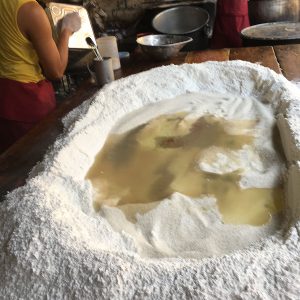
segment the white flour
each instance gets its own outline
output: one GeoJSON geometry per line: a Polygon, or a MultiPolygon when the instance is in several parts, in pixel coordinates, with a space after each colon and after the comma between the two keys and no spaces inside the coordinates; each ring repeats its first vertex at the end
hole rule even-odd
{"type": "MultiPolygon", "coordinates": [[[[0,267],[0,296],[4,299],[156,299],[300,299],[300,257],[299,224],[300,207],[298,199],[300,183],[299,153],[300,112],[299,91],[284,78],[265,68],[248,63],[237,62],[211,63],[162,67],[117,81],[107,86],[92,99],[71,112],[64,120],[65,130],[44,158],[32,171],[26,185],[10,193],[0,207],[0,267]],[[249,111],[245,107],[257,102],[252,113],[270,120],[270,112],[277,116],[279,129],[284,142],[284,149],[290,167],[286,173],[287,190],[285,217],[279,229],[276,220],[262,227],[221,225],[216,210],[211,209],[209,214],[193,214],[197,208],[211,208],[214,204],[213,200],[193,201],[179,194],[174,194],[172,201],[165,200],[155,209],[140,217],[135,226],[125,220],[117,208],[104,208],[99,216],[92,209],[92,187],[84,177],[112,127],[126,114],[149,104],[187,94],[202,92],[232,95],[238,99],[232,104],[233,117],[239,113],[245,117],[249,111]],[[239,100],[244,99],[244,105],[233,107],[239,100]]],[[[267,180],[263,180],[263,186],[272,186],[280,173],[279,158],[273,153],[247,168],[257,175],[262,171],[270,172],[267,180]],[[267,161],[267,166],[259,167],[267,161]],[[273,158],[276,164],[272,165],[273,158]]],[[[241,185],[252,186],[259,181],[246,174],[241,185]]],[[[220,163],[203,167],[219,170],[226,167],[222,158],[220,163]]],[[[226,105],[224,110],[216,108],[214,113],[224,117],[229,113],[226,105]]],[[[268,137],[264,144],[268,149],[268,137]]]]}

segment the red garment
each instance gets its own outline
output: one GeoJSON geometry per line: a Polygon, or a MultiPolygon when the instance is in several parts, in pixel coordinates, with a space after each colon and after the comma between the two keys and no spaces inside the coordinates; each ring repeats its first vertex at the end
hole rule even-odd
{"type": "Polygon", "coordinates": [[[56,104],[54,91],[51,82],[44,80],[37,83],[24,83],[8,79],[0,78],[0,153],[11,145],[37,123],[52,111],[55,109],[56,104]]]}
{"type": "Polygon", "coordinates": [[[217,5],[217,11],[216,18],[214,26],[214,31],[211,44],[211,48],[242,47],[242,40],[240,34],[241,30],[245,28],[250,26],[249,18],[248,13],[248,0],[218,0],[217,5]]]}
{"type": "Polygon", "coordinates": [[[13,121],[2,119],[0,117],[0,154],[10,147],[13,144],[30,130],[37,123],[29,123],[23,122],[13,121]]]}

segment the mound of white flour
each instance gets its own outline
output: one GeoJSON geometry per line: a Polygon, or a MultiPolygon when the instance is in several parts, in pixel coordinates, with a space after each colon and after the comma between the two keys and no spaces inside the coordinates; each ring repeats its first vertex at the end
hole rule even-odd
{"type": "MultiPolygon", "coordinates": [[[[41,298],[58,299],[159,299],[167,298],[184,299],[299,299],[300,281],[299,203],[300,171],[299,165],[300,99],[299,91],[283,77],[266,68],[248,63],[236,61],[230,62],[161,67],[111,83],[91,99],[70,113],[64,120],[65,129],[43,160],[33,169],[25,186],[8,194],[5,201],[0,204],[0,268],[0,296],[5,299],[37,299],[41,298]],[[141,229],[153,228],[147,232],[140,230],[140,234],[148,237],[146,246],[137,245],[130,228],[115,228],[122,223],[122,214],[115,208],[106,208],[100,215],[92,210],[92,186],[84,178],[93,161],[95,155],[103,145],[108,134],[117,121],[128,113],[152,103],[163,101],[182,95],[201,92],[232,95],[244,99],[246,107],[254,99],[267,107],[278,120],[278,124],[289,166],[286,176],[286,208],[284,222],[279,229],[270,224],[261,228],[246,226],[233,226],[229,232],[234,232],[236,245],[224,238],[219,244],[217,253],[204,253],[214,247],[214,239],[207,239],[207,249],[202,250],[196,245],[176,244],[176,251],[158,252],[162,242],[174,241],[172,235],[181,233],[171,228],[172,222],[179,226],[184,220],[171,217],[185,215],[194,201],[176,193],[171,200],[165,200],[156,208],[141,218],[143,225],[141,229]],[[165,231],[156,228],[153,220],[160,214],[159,209],[166,212],[175,212],[165,216],[165,225],[169,226],[170,236],[163,235],[157,239],[157,234],[165,231]],[[204,256],[218,253],[208,259],[204,256]],[[177,213],[178,207],[186,209],[177,213]]],[[[203,222],[196,222],[197,218],[192,218],[193,222],[184,221],[197,228],[203,226],[203,222]]],[[[189,241],[202,238],[191,229],[189,241]]],[[[204,205],[211,206],[212,202],[207,201],[204,205]]],[[[210,220],[216,217],[211,215],[210,220]]]]}

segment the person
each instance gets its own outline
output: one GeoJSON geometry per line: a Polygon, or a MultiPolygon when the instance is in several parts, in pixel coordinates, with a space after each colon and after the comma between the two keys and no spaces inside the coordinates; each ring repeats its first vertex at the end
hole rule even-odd
{"type": "Polygon", "coordinates": [[[50,81],[62,78],[68,62],[68,45],[69,39],[72,34],[80,29],[81,25],[81,20],[79,14],[74,12],[66,15],[60,22],[58,40],[56,44],[52,36],[52,31],[50,23],[46,13],[36,0],[0,0],[0,153],[4,151],[27,132],[54,109],[56,104],[54,90],[50,81]]]}
{"type": "Polygon", "coordinates": [[[242,40],[240,34],[241,30],[245,28],[250,26],[249,18],[248,13],[248,0],[217,0],[217,10],[213,34],[211,42],[211,48],[242,47],[242,40]]]}

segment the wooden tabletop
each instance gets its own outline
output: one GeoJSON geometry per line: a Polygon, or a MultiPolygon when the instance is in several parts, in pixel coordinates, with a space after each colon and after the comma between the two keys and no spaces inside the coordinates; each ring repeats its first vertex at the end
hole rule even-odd
{"type": "MultiPolygon", "coordinates": [[[[0,156],[0,201],[3,200],[3,196],[9,191],[24,184],[29,172],[36,163],[42,159],[49,146],[51,146],[57,137],[63,131],[61,120],[67,113],[93,95],[98,89],[89,82],[85,82],[77,91],[76,93],[63,101],[57,109],[35,127],[27,134],[0,156]]],[[[263,65],[272,69],[278,73],[282,73],[287,79],[291,80],[300,81],[300,44],[293,45],[256,47],[213,50],[209,50],[193,52],[181,52],[174,58],[168,61],[160,62],[154,62],[138,52],[133,54],[129,62],[119,70],[115,71],[115,77],[120,78],[159,66],[168,64],[199,63],[210,60],[217,61],[238,60],[243,60],[263,65]]]]}

